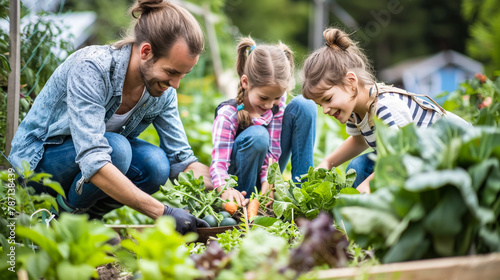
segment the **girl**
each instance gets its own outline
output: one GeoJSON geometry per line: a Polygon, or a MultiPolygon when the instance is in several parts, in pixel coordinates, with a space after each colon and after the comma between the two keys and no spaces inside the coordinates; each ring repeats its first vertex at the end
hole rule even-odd
{"type": "MultiPolygon", "coordinates": [[[[444,110],[437,104],[432,104],[403,90],[393,87],[375,83],[371,67],[365,55],[357,45],[350,39],[346,33],[338,29],[330,28],[323,33],[327,45],[317,50],[306,59],[304,66],[305,79],[302,89],[303,96],[314,101],[323,108],[323,113],[334,117],[346,126],[347,132],[350,136],[332,153],[325,158],[318,167],[330,169],[339,165],[358,155],[370,147],[376,150],[373,117],[376,116],[391,127],[397,129],[413,122],[420,127],[428,127],[444,115],[466,124],[465,121],[453,114],[444,110]]],[[[369,192],[369,181],[373,176],[373,169],[374,163],[366,154],[353,160],[347,168],[354,168],[358,174],[355,184],[360,192],[369,192]]]]}
{"type": "Polygon", "coordinates": [[[287,106],[285,92],[294,86],[293,74],[294,70],[292,51],[285,44],[271,45],[257,45],[250,37],[241,39],[237,49],[238,53],[236,67],[240,80],[236,99],[229,100],[218,106],[213,126],[213,148],[210,172],[213,185],[220,191],[230,174],[238,177],[238,190],[230,189],[221,194],[223,198],[233,200],[243,206],[247,203],[243,196],[249,197],[256,185],[264,194],[270,189],[267,180],[267,171],[270,161],[278,162],[282,171],[292,153],[292,178],[297,181],[301,174],[306,174],[310,166],[313,166],[313,149],[315,138],[315,132],[317,109],[314,102],[305,99],[301,96],[296,97],[287,106]]]}

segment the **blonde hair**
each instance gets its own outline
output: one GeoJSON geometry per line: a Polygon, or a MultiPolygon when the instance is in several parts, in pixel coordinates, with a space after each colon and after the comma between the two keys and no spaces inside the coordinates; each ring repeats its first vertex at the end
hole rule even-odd
{"type": "MultiPolygon", "coordinates": [[[[241,77],[245,74],[248,78],[248,83],[252,87],[277,86],[286,90],[293,88],[295,83],[294,76],[294,68],[293,53],[289,47],[282,43],[275,45],[257,45],[251,37],[241,38],[237,48],[237,56],[236,67],[237,73],[240,78],[236,100],[238,104],[242,104],[245,96],[245,90],[242,86],[241,81],[241,77]]],[[[252,124],[250,115],[245,109],[238,111],[238,118],[239,126],[244,129],[252,124]]]]}
{"type": "Polygon", "coordinates": [[[356,42],[352,41],[344,31],[334,28],[328,28],[323,33],[326,43],[326,45],[312,53],[306,60],[303,67],[304,77],[304,82],[302,86],[302,93],[305,98],[311,99],[316,98],[321,96],[323,92],[334,86],[340,85],[344,86],[344,79],[347,73],[351,72],[355,73],[361,86],[374,84],[375,79],[372,68],[366,56],[358,46],[356,42]]]}
{"type": "Polygon", "coordinates": [[[190,54],[194,56],[199,55],[204,49],[204,38],[202,30],[199,24],[190,12],[181,6],[161,0],[137,0],[137,2],[131,6],[129,11],[133,18],[137,19],[131,35],[113,44],[113,46],[119,48],[127,44],[133,43],[137,46],[146,41],[151,44],[154,61],[162,57],[168,57],[169,52],[173,45],[181,38],[185,40],[189,48],[190,54]]]}

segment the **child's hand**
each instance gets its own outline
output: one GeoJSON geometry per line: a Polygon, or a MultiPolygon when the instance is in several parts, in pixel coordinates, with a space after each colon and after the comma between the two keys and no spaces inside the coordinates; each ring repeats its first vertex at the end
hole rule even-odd
{"type": "Polygon", "coordinates": [[[269,207],[273,204],[274,200],[274,192],[272,189],[272,185],[271,185],[267,182],[263,182],[261,188],[261,195],[265,195],[272,199],[264,206],[269,207]]]}
{"type": "Polygon", "coordinates": [[[242,207],[246,206],[249,200],[245,198],[246,192],[247,191],[239,192],[238,190],[234,189],[231,188],[226,190],[221,194],[221,198],[225,200],[234,201],[240,206],[242,207]]]}
{"type": "Polygon", "coordinates": [[[325,169],[329,170],[334,166],[331,166],[331,165],[328,161],[324,160],[315,168],[318,169],[322,168],[325,169]]]}

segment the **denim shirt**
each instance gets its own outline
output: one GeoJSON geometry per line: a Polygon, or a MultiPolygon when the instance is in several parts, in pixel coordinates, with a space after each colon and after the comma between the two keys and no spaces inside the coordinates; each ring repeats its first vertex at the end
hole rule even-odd
{"type": "MultiPolygon", "coordinates": [[[[76,150],[76,161],[79,165],[85,183],[101,168],[112,160],[110,156],[112,149],[104,136],[106,129],[105,124],[120,106],[125,77],[130,58],[132,46],[126,45],[119,49],[109,46],[92,46],[81,49],[71,55],[57,68],[35,100],[33,106],[18,128],[13,140],[9,161],[17,167],[21,167],[23,159],[28,162],[33,171],[43,156],[45,145],[62,143],[67,136],[71,136],[76,150]]],[[[197,161],[189,144],[178,112],[176,90],[170,87],[161,97],[149,96],[145,103],[132,114],[119,133],[126,137],[135,138],[152,123],[157,131],[160,141],[160,148],[164,150],[170,163],[170,179],[176,178],[191,163],[197,161]]]]}

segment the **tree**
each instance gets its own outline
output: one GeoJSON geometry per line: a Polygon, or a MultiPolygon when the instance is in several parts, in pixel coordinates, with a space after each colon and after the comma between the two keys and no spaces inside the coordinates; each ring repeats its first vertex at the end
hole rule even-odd
{"type": "Polygon", "coordinates": [[[496,0],[475,1],[473,0],[463,0],[462,5],[462,12],[464,17],[470,24],[469,28],[470,36],[467,40],[466,47],[468,54],[474,58],[484,63],[485,67],[485,73],[488,75],[500,76],[500,73],[493,71],[500,69],[500,3],[496,0]]]}

